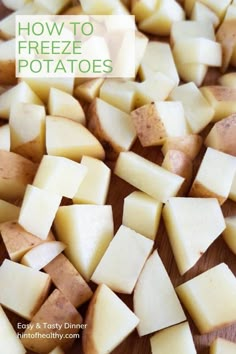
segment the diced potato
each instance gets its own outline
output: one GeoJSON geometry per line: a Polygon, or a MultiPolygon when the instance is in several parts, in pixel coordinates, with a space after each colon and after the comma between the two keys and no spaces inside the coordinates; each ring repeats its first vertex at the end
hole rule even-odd
{"type": "Polygon", "coordinates": [[[10,143],[11,145],[10,136],[10,129],[9,124],[5,124],[2,126],[0,126],[0,150],[10,151],[10,143]]]}
{"type": "Polygon", "coordinates": [[[47,238],[49,232],[53,222],[55,216],[60,204],[61,200],[61,196],[58,195],[45,190],[40,189],[32,185],[28,185],[26,189],[18,220],[18,223],[27,231],[44,240],[47,238]],[[40,220],[40,222],[37,221],[40,220]]]}
{"type": "Polygon", "coordinates": [[[8,41],[4,41],[0,43],[0,84],[7,85],[13,85],[17,83],[17,79],[15,76],[15,48],[16,44],[15,39],[12,39],[8,41]]]}
{"type": "Polygon", "coordinates": [[[81,305],[87,301],[91,298],[93,293],[88,285],[72,264],[63,254],[60,254],[44,267],[44,271],[49,274],[54,284],[75,307],[77,307],[81,305]]]}
{"type": "Polygon", "coordinates": [[[194,181],[190,191],[189,195],[193,197],[210,197],[217,198],[220,204],[223,204],[228,197],[230,192],[231,187],[236,171],[236,157],[232,156],[211,148],[208,148],[204,156],[194,181]],[[224,172],[222,175],[222,170],[224,172]]]}
{"type": "Polygon", "coordinates": [[[21,264],[22,264],[37,270],[41,270],[43,268],[61,253],[66,247],[67,246],[63,243],[58,241],[53,241],[49,242],[46,242],[34,247],[26,253],[24,255],[22,259],[21,260],[21,264]]]}
{"type": "Polygon", "coordinates": [[[50,90],[48,102],[48,111],[50,115],[55,116],[59,116],[71,119],[76,121],[82,124],[85,124],[85,114],[78,100],[77,100],[71,95],[66,92],[59,90],[55,88],[51,88],[50,90]]]}
{"type": "Polygon", "coordinates": [[[5,259],[0,268],[0,280],[2,288],[0,295],[0,303],[5,307],[22,317],[28,320],[31,320],[46,298],[51,284],[49,275],[9,260],[5,259]]]}
{"type": "Polygon", "coordinates": [[[17,219],[19,215],[20,209],[19,207],[0,199],[0,223],[8,222],[9,221],[15,220],[17,219]]]}
{"type": "Polygon", "coordinates": [[[135,191],[127,196],[124,200],[122,224],[151,239],[154,240],[156,236],[159,225],[161,214],[162,207],[162,203],[158,201],[144,193],[139,191],[135,191]],[[137,215],[143,215],[140,219],[137,215]]]}
{"type": "Polygon", "coordinates": [[[220,77],[219,80],[220,85],[230,87],[236,89],[236,73],[234,72],[230,72],[232,73],[228,73],[220,77]]]}
{"type": "Polygon", "coordinates": [[[84,354],[110,353],[133,331],[138,324],[139,320],[121,299],[106,286],[107,285],[102,284],[97,289],[89,305],[85,319],[85,323],[87,323],[87,328],[83,332],[82,342],[84,354]]]}
{"type": "Polygon", "coordinates": [[[138,71],[147,47],[148,41],[149,41],[148,37],[143,34],[143,33],[136,30],[135,33],[135,73],[137,74],[138,71]]]}
{"type": "Polygon", "coordinates": [[[19,102],[29,103],[34,104],[43,105],[41,100],[39,98],[31,89],[25,82],[22,82],[8,90],[2,94],[0,96],[0,117],[4,119],[8,119],[10,114],[10,110],[13,103],[15,104],[19,102]]]}
{"type": "Polygon", "coordinates": [[[145,32],[150,33],[155,35],[168,36],[170,33],[171,27],[174,22],[181,21],[185,19],[185,14],[180,4],[173,0],[159,0],[158,6],[151,16],[150,16],[139,23],[139,29],[145,32]]]}
{"type": "Polygon", "coordinates": [[[87,156],[83,156],[81,161],[81,165],[87,167],[87,172],[86,176],[80,185],[76,193],[73,198],[73,204],[98,204],[102,205],[106,203],[107,196],[109,188],[111,176],[111,170],[101,161],[97,159],[87,156]],[[96,179],[93,177],[96,176],[96,179]]]}
{"type": "Polygon", "coordinates": [[[133,83],[135,90],[135,106],[138,107],[150,103],[154,101],[163,101],[168,97],[170,93],[176,85],[174,81],[167,76],[159,72],[152,74],[152,77],[151,77],[144,81],[140,83],[139,82],[135,82],[133,83]]]}
{"type": "Polygon", "coordinates": [[[221,0],[220,2],[216,2],[213,0],[201,0],[201,2],[214,11],[220,19],[221,20],[223,19],[227,9],[231,2],[231,0],[221,0]]]}
{"type": "Polygon", "coordinates": [[[77,15],[85,15],[85,14],[81,6],[82,5],[77,5],[70,7],[65,11],[64,10],[62,14],[64,15],[68,15],[72,16],[77,15]]]}
{"type": "Polygon", "coordinates": [[[72,345],[81,326],[82,321],[82,317],[73,305],[69,301],[59,290],[55,289],[31,320],[30,325],[23,333],[24,336],[21,340],[24,347],[37,353],[48,353],[57,346],[59,346],[63,349],[69,349],[72,345]],[[55,336],[51,337],[53,332],[55,336]],[[38,335],[34,334],[38,333],[38,335]]]}
{"type": "Polygon", "coordinates": [[[202,146],[202,137],[199,135],[194,134],[190,134],[182,137],[171,137],[167,138],[162,148],[162,152],[164,156],[166,155],[169,150],[178,150],[184,152],[192,161],[195,159],[199,152],[202,146]]]}
{"type": "Polygon", "coordinates": [[[192,180],[193,170],[193,165],[191,160],[184,152],[176,150],[168,150],[163,161],[162,166],[163,167],[169,171],[180,176],[184,178],[185,180],[181,188],[178,193],[178,196],[184,196],[188,190],[190,186],[192,180]]]}
{"type": "Polygon", "coordinates": [[[86,101],[87,102],[91,103],[95,98],[99,96],[100,89],[102,84],[103,84],[104,80],[103,78],[97,78],[85,82],[81,84],[76,87],[74,92],[74,96],[80,99],[80,98],[86,101]]]}
{"type": "Polygon", "coordinates": [[[173,23],[171,30],[171,36],[170,40],[173,46],[176,42],[189,38],[199,38],[199,37],[211,40],[211,41],[215,41],[215,35],[213,26],[209,21],[207,22],[201,22],[201,24],[200,25],[198,21],[192,21],[187,20],[189,21],[181,21],[173,23]]]}
{"type": "Polygon", "coordinates": [[[185,322],[163,330],[157,333],[150,338],[152,354],[168,354],[172,353],[179,354],[196,354],[196,350],[194,344],[190,328],[188,322],[185,322]]]}
{"type": "Polygon", "coordinates": [[[206,38],[198,37],[196,38],[184,38],[176,42],[173,49],[173,54],[174,58],[178,61],[178,60],[183,64],[193,63],[202,64],[210,66],[220,67],[222,63],[222,52],[220,44],[212,40],[206,38]]]}
{"type": "Polygon", "coordinates": [[[45,9],[48,13],[53,14],[58,14],[66,7],[70,4],[70,0],[58,0],[54,1],[40,0],[35,0],[35,4],[45,9]]]}
{"type": "Polygon", "coordinates": [[[235,277],[226,264],[222,263],[218,265],[192,279],[184,283],[176,288],[177,293],[193,320],[201,334],[204,334],[235,322],[236,318],[236,304],[235,300],[236,296],[236,281],[235,277]]]}
{"type": "Polygon", "coordinates": [[[43,106],[27,103],[20,103],[13,103],[11,106],[9,123],[10,127],[11,145],[11,151],[19,154],[35,162],[39,162],[44,154],[46,150],[45,137],[45,124],[46,114],[45,109],[43,106]]]}
{"type": "Polygon", "coordinates": [[[210,105],[211,105],[215,112],[214,116],[213,117],[213,122],[215,122],[224,118],[236,112],[236,88],[227,87],[223,86],[205,86],[200,89],[202,93],[208,101],[210,105]]]}
{"type": "Polygon", "coordinates": [[[106,153],[111,157],[115,155],[121,151],[127,151],[130,149],[136,138],[136,132],[131,119],[130,115],[122,111],[102,100],[97,97],[90,106],[88,113],[88,127],[91,132],[104,144],[107,149],[106,153]]]}
{"type": "Polygon", "coordinates": [[[203,64],[188,63],[188,65],[184,64],[177,58],[175,58],[176,67],[177,67],[179,75],[183,81],[187,83],[191,82],[195,83],[196,86],[201,86],[203,82],[208,70],[208,66],[203,64]]]}
{"type": "Polygon", "coordinates": [[[57,236],[59,240],[67,244],[67,248],[65,250],[65,254],[82,276],[88,281],[91,277],[94,271],[106,250],[113,236],[113,219],[111,206],[105,205],[74,205],[68,206],[60,207],[57,213],[54,224],[57,236]]]}
{"type": "Polygon", "coordinates": [[[181,102],[170,102],[153,102],[147,105],[141,107],[132,112],[131,116],[139,139],[143,147],[150,146],[159,145],[163,144],[167,137],[175,137],[182,136],[188,134],[188,129],[185,118],[183,106],[181,102]]]}
{"type": "Polygon", "coordinates": [[[234,52],[234,48],[236,47],[235,28],[236,22],[236,18],[233,18],[235,19],[223,21],[219,29],[218,30],[216,35],[217,41],[221,44],[222,48],[223,57],[221,70],[223,71],[221,72],[225,72],[230,64],[230,62],[234,52]]]}
{"type": "Polygon", "coordinates": [[[176,86],[179,84],[179,76],[175,64],[171,50],[169,44],[161,42],[154,41],[150,41],[147,45],[146,50],[140,65],[139,74],[142,80],[146,80],[152,77],[154,72],[160,72],[167,76],[175,82],[176,86]]]}
{"type": "Polygon", "coordinates": [[[168,235],[180,274],[182,275],[191,268],[192,268],[208,248],[221,233],[225,228],[224,218],[219,204],[216,199],[212,198],[170,198],[167,202],[163,210],[163,215],[168,235]]]}
{"type": "Polygon", "coordinates": [[[205,141],[205,145],[232,155],[236,156],[236,138],[235,140],[236,132],[236,113],[235,113],[230,116],[215,123],[215,124],[208,135],[205,141]]]}
{"type": "Polygon", "coordinates": [[[37,78],[37,81],[33,78],[24,78],[23,81],[27,83],[31,88],[45,104],[47,104],[50,91],[52,87],[65,92],[72,95],[74,86],[74,78],[37,78]]]}
{"type": "Polygon", "coordinates": [[[32,183],[37,167],[34,163],[23,157],[14,153],[0,150],[0,159],[1,163],[0,176],[0,197],[9,201],[13,201],[23,197],[27,184],[32,183]]]}
{"type": "Polygon", "coordinates": [[[232,217],[227,217],[225,218],[226,228],[223,233],[223,237],[226,243],[233,253],[236,254],[236,216],[230,216],[232,217]]]}
{"type": "Polygon", "coordinates": [[[140,156],[133,152],[121,152],[117,160],[115,168],[114,173],[118,176],[142,191],[146,193],[152,197],[162,202],[166,202],[167,199],[177,194],[184,180],[183,178],[172,173],[171,173],[158,165],[140,156]]]}
{"type": "MultiPolygon", "coordinates": [[[[206,23],[210,22],[215,27],[213,28],[217,28],[220,22],[219,18],[215,13],[214,11],[213,11],[208,7],[199,1],[196,1],[193,8],[191,15],[191,20],[198,21],[203,21],[206,23]]],[[[199,26],[200,27],[203,25],[199,26]]]]}
{"type": "Polygon", "coordinates": [[[80,2],[83,10],[85,13],[95,15],[111,15],[117,6],[118,0],[90,0],[89,2],[86,0],[81,0],[80,2]]]}
{"type": "Polygon", "coordinates": [[[143,336],[186,320],[186,318],[170,279],[164,266],[156,250],[153,253],[147,261],[142,271],[135,288],[134,295],[134,312],[140,320],[137,328],[139,336],[143,336]]]}
{"type": "Polygon", "coordinates": [[[23,354],[27,353],[23,345],[17,335],[12,325],[7,316],[3,310],[1,306],[0,307],[0,325],[1,329],[0,336],[0,348],[1,352],[4,352],[4,354],[13,354],[11,353],[18,354],[23,354]]]}
{"type": "Polygon", "coordinates": [[[135,89],[131,82],[123,80],[111,79],[106,79],[102,85],[100,89],[100,98],[104,101],[127,113],[130,113],[135,107],[135,89]]]}
{"type": "Polygon", "coordinates": [[[180,86],[176,88],[171,92],[170,97],[171,100],[178,101],[182,102],[184,108],[185,116],[192,133],[196,134],[204,129],[209,123],[212,119],[214,114],[214,110],[193,82],[191,82],[180,86]]]}
{"type": "Polygon", "coordinates": [[[157,7],[158,1],[156,0],[150,0],[152,1],[144,0],[132,0],[131,3],[131,14],[135,15],[135,18],[138,22],[143,20],[151,16],[156,9],[157,7]]]}
{"type": "Polygon", "coordinates": [[[236,350],[236,343],[232,342],[222,338],[218,337],[212,342],[210,348],[210,353],[208,354],[234,354],[236,350]]]}
{"type": "Polygon", "coordinates": [[[74,197],[79,187],[84,180],[87,174],[87,168],[83,165],[68,159],[62,157],[56,156],[45,155],[42,160],[40,164],[34,179],[33,184],[34,186],[65,197],[70,198],[74,197]],[[66,179],[64,173],[66,170],[66,179]]]}
{"type": "Polygon", "coordinates": [[[143,267],[152,249],[154,242],[151,240],[123,225],[122,224],[109,245],[102,258],[98,264],[91,278],[92,281],[97,284],[106,284],[111,289],[116,292],[121,293],[131,294],[137,281],[143,267]]]}
{"type": "Polygon", "coordinates": [[[83,155],[88,155],[100,159],[104,159],[105,152],[100,142],[93,136],[91,132],[82,125],[72,120],[61,117],[47,116],[46,119],[46,145],[47,153],[50,155],[65,157],[71,159],[75,161],[80,162],[83,155]]]}
{"type": "MultiPolygon", "coordinates": [[[[9,256],[12,261],[19,262],[26,252],[43,242],[41,239],[26,231],[15,221],[8,221],[10,222],[5,222],[0,225],[0,232],[7,251],[9,256]]],[[[50,232],[47,238],[47,242],[51,240],[53,236],[50,232]]]]}

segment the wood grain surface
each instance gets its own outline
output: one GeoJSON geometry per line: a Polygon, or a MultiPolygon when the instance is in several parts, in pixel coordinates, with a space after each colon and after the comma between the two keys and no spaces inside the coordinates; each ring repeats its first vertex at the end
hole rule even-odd
{"type": "MultiPolygon", "coordinates": [[[[236,275],[236,256],[228,249],[221,236],[213,243],[195,266],[182,277],[179,274],[170,246],[163,221],[161,221],[156,240],[155,245],[175,287],[212,267],[224,261],[236,275]]],[[[121,225],[122,216],[123,200],[134,188],[114,175],[112,177],[107,203],[112,204],[115,224],[115,231],[121,225]]],[[[186,313],[190,324],[198,354],[205,354],[209,353],[209,344],[218,336],[220,336],[236,342],[236,324],[212,333],[208,335],[200,335],[188,314],[186,313]]],[[[112,352],[115,354],[151,354],[149,335],[139,339],[137,332],[135,330],[117,349],[112,352]]],[[[163,157],[158,147],[146,148],[142,148],[137,140],[132,150],[153,162],[161,164],[163,157]]],[[[223,211],[225,216],[232,215],[236,215],[236,204],[228,200],[223,206],[223,211]]],[[[210,70],[206,79],[206,83],[214,83],[219,75],[218,70],[210,70]]],[[[81,347],[81,341],[79,338],[73,347],[67,354],[83,354],[81,347]]],[[[22,319],[7,311],[8,316],[15,327],[18,321],[23,322],[22,319]]],[[[132,296],[128,295],[120,295],[121,299],[125,301],[132,310],[132,296]]],[[[0,244],[0,262],[6,257],[6,253],[3,243],[0,244]]],[[[198,167],[205,150],[204,146],[195,163],[195,173],[198,167]]],[[[10,12],[0,3],[0,18],[5,16],[10,12]]],[[[84,306],[78,310],[84,315],[87,306],[84,306]]],[[[114,163],[106,162],[112,169],[114,163]]],[[[205,135],[206,131],[201,134],[205,135]]]]}

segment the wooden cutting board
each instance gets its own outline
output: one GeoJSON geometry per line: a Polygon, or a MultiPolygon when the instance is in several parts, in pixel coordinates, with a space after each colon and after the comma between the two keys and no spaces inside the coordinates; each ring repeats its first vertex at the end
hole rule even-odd
{"type": "MultiPolygon", "coordinates": [[[[175,287],[212,267],[224,261],[236,275],[236,257],[228,248],[221,237],[216,240],[193,268],[182,277],[180,276],[175,263],[163,222],[161,221],[156,240],[155,245],[175,287]]],[[[123,199],[135,189],[113,174],[107,204],[112,204],[116,231],[120,225],[122,218],[123,199]]],[[[190,324],[198,354],[208,354],[209,350],[209,344],[218,336],[220,336],[236,342],[236,324],[212,333],[208,335],[200,335],[188,314],[187,315],[190,324]]],[[[151,354],[149,335],[139,339],[136,330],[112,353],[117,354],[151,354]]],[[[158,147],[146,148],[142,148],[137,140],[132,150],[146,158],[156,163],[161,164],[163,157],[158,147]]],[[[232,215],[236,215],[236,203],[228,201],[223,205],[223,211],[225,216],[232,215]]],[[[81,347],[81,340],[79,339],[67,354],[83,354],[81,347]]],[[[207,82],[213,83],[219,74],[216,70],[211,70],[208,75],[207,82]]],[[[15,328],[18,321],[23,322],[20,318],[8,311],[7,313],[15,328]]],[[[132,296],[128,295],[121,295],[121,299],[125,301],[128,306],[132,308],[132,296]]],[[[2,242],[0,248],[0,263],[7,256],[2,242]]],[[[4,8],[0,1],[0,18],[6,16],[10,11],[4,8]]],[[[195,172],[198,167],[205,150],[204,146],[199,157],[195,162],[195,172]]],[[[85,313],[86,305],[79,310],[83,314],[85,313]]],[[[114,163],[107,162],[112,169],[114,163]]]]}

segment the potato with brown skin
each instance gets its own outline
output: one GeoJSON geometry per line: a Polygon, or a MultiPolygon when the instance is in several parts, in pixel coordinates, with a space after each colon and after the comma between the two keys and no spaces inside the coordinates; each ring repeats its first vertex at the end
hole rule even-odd
{"type": "Polygon", "coordinates": [[[193,165],[191,160],[184,152],[176,150],[168,150],[167,154],[166,154],[162,164],[162,167],[166,168],[167,170],[184,178],[185,180],[178,193],[177,196],[184,196],[187,192],[190,186],[192,179],[193,169],[193,165]]]}
{"type": "Polygon", "coordinates": [[[88,285],[72,264],[63,254],[60,254],[46,266],[44,267],[44,271],[49,274],[52,280],[55,285],[68,299],[72,304],[76,307],[80,306],[91,298],[93,293],[88,285]]]}
{"type": "Polygon", "coordinates": [[[168,137],[164,144],[162,148],[162,152],[164,156],[166,155],[169,150],[178,150],[183,152],[184,153],[193,161],[199,153],[202,146],[202,137],[199,135],[193,134],[192,134],[180,137],[168,137]]]}
{"type": "Polygon", "coordinates": [[[44,303],[32,319],[31,323],[32,327],[26,329],[24,333],[25,337],[22,338],[23,345],[28,349],[38,353],[48,353],[57,346],[59,346],[63,349],[69,349],[72,345],[75,339],[75,334],[79,333],[80,325],[82,322],[82,317],[76,309],[64,296],[60,291],[56,289],[53,292],[44,303]],[[41,334],[41,337],[32,338],[35,333],[41,334]],[[70,335],[74,334],[73,338],[65,338],[65,335],[70,335]],[[47,336],[51,336],[50,338],[43,338],[43,336],[47,336]],[[52,334],[58,334],[52,338],[52,334]],[[62,339],[60,339],[59,335],[63,335],[62,339]],[[57,328],[60,324],[61,328],[57,328]]]}
{"type": "Polygon", "coordinates": [[[8,201],[13,201],[19,198],[23,198],[24,193],[27,185],[33,182],[33,179],[37,169],[37,165],[25,158],[21,156],[11,152],[0,150],[0,159],[1,163],[0,170],[0,197],[8,201]]]}
{"type": "MultiPolygon", "coordinates": [[[[11,221],[0,224],[0,233],[10,258],[12,260],[16,262],[20,261],[20,260],[27,251],[43,242],[41,239],[30,233],[26,231],[15,221],[11,221]]],[[[55,239],[52,233],[50,232],[46,241],[54,240],[55,239]]]]}
{"type": "Polygon", "coordinates": [[[233,20],[228,20],[223,22],[218,31],[216,35],[216,40],[222,45],[223,55],[222,66],[221,68],[222,72],[225,72],[230,64],[230,61],[233,54],[234,48],[236,44],[235,28],[236,26],[236,19],[231,19],[233,20]]]}
{"type": "Polygon", "coordinates": [[[216,123],[215,124],[208,135],[205,141],[205,144],[208,148],[209,146],[213,148],[234,156],[236,156],[236,112],[228,117],[216,123]]]}
{"type": "Polygon", "coordinates": [[[17,79],[15,75],[15,39],[7,41],[4,42],[4,41],[0,43],[0,85],[14,85],[17,83],[17,79]]]}

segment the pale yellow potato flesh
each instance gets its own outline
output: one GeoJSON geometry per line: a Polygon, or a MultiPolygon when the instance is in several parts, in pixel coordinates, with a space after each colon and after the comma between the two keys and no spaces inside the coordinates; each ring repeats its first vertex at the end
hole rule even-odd
{"type": "Polygon", "coordinates": [[[226,228],[222,234],[223,238],[227,245],[234,254],[236,254],[236,217],[234,216],[230,216],[225,218],[226,228]]]}
{"type": "Polygon", "coordinates": [[[210,353],[208,354],[234,354],[236,350],[236,343],[230,341],[223,338],[218,337],[212,342],[210,348],[210,353]]]}
{"type": "Polygon", "coordinates": [[[0,301],[2,305],[15,313],[30,321],[47,297],[51,282],[50,277],[44,273],[6,259],[5,259],[0,268],[0,280],[3,287],[0,296],[0,301]]]}
{"type": "Polygon", "coordinates": [[[154,251],[147,261],[142,271],[135,288],[134,293],[134,312],[140,320],[137,328],[139,336],[143,336],[176,324],[186,320],[186,318],[182,308],[166,270],[156,250],[154,251]]]}
{"type": "Polygon", "coordinates": [[[236,296],[236,280],[234,275],[225,263],[221,263],[214,267],[186,282],[176,288],[177,293],[193,320],[198,329],[201,334],[205,334],[233,323],[236,319],[236,304],[235,300],[236,296]]]}

